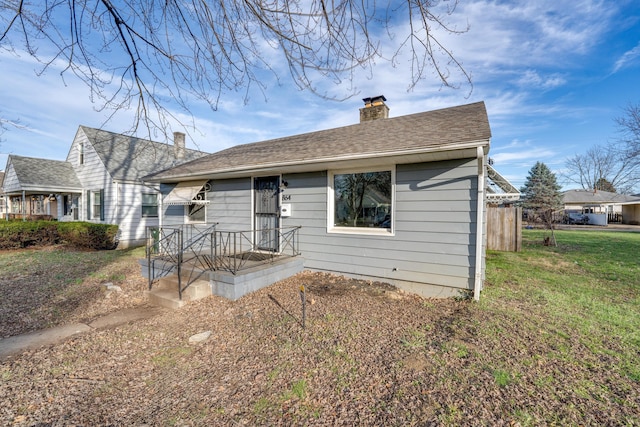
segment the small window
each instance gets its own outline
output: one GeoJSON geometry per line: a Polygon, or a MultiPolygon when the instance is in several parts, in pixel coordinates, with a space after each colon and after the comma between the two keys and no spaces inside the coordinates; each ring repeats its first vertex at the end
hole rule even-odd
{"type": "Polygon", "coordinates": [[[79,145],[79,164],[82,165],[84,164],[84,143],[80,142],[79,145]]]}
{"type": "Polygon", "coordinates": [[[331,198],[329,202],[330,208],[329,216],[330,220],[329,227],[330,231],[376,233],[389,233],[392,228],[393,205],[392,201],[393,187],[393,174],[389,169],[382,171],[373,171],[338,173],[330,174],[331,198]]]}
{"type": "MultiPolygon", "coordinates": [[[[188,222],[192,223],[193,222],[202,223],[206,222],[206,204],[200,203],[194,203],[186,205],[186,213],[188,222]]],[[[204,188],[196,195],[193,200],[196,201],[206,201],[206,192],[204,188]]]]}
{"type": "Polygon", "coordinates": [[[158,199],[157,194],[149,193],[142,193],[142,217],[158,217],[158,199]]]}
{"type": "Polygon", "coordinates": [[[30,213],[34,215],[42,215],[45,213],[44,204],[44,197],[41,195],[33,195],[35,196],[31,196],[31,202],[30,213]]]}
{"type": "Polygon", "coordinates": [[[103,204],[102,195],[102,191],[93,191],[92,194],[92,219],[98,219],[102,220],[103,218],[102,210],[103,204]]]}

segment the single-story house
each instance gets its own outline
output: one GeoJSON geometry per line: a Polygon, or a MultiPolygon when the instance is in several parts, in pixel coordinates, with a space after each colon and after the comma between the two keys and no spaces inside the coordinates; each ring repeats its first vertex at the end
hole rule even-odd
{"type": "Polygon", "coordinates": [[[640,197],[636,198],[638,199],[632,201],[626,202],[622,204],[622,223],[632,225],[640,225],[640,197]]]}
{"type": "Polygon", "coordinates": [[[174,134],[175,144],[171,145],[123,135],[84,126],[80,126],[72,143],[65,161],[10,155],[8,156],[2,188],[7,202],[6,218],[49,218],[61,221],[85,221],[120,225],[119,248],[144,244],[146,226],[158,225],[158,201],[159,187],[142,182],[141,177],[199,157],[206,153],[185,148],[185,136],[181,133],[174,134]]]}
{"type": "Polygon", "coordinates": [[[215,224],[216,230],[242,231],[244,236],[252,236],[256,250],[277,252],[281,245],[273,231],[285,227],[299,227],[297,241],[305,269],[385,282],[419,295],[448,297],[470,292],[477,299],[483,286],[486,235],[485,210],[485,184],[491,133],[485,106],[482,102],[391,118],[383,96],[365,99],[365,107],[360,110],[360,124],[236,146],[145,177],[145,182],[154,185],[161,184],[163,199],[160,209],[160,224],[165,227],[193,224],[215,224]]]}
{"type": "Polygon", "coordinates": [[[597,190],[572,189],[562,192],[565,213],[578,213],[593,217],[599,215],[609,222],[621,222],[627,224],[633,220],[634,215],[632,210],[636,203],[640,203],[640,198],[633,196],[605,191],[597,190]]]}

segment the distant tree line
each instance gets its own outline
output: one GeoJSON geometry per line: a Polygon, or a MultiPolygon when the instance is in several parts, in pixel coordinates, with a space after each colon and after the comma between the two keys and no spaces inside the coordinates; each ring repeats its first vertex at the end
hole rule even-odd
{"type": "Polygon", "coordinates": [[[575,155],[566,160],[563,177],[571,182],[578,184],[584,189],[592,189],[629,194],[637,192],[640,185],[640,104],[626,106],[623,116],[616,119],[620,133],[620,137],[613,141],[606,144],[593,146],[584,153],[575,155]]]}

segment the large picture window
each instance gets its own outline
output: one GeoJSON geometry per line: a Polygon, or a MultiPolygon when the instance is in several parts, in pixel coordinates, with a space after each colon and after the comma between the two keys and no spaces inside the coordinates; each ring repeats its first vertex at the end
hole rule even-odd
{"type": "Polygon", "coordinates": [[[329,227],[335,231],[345,230],[377,232],[381,231],[390,232],[392,227],[393,203],[393,174],[389,169],[382,171],[368,171],[348,173],[335,173],[331,175],[332,199],[330,204],[332,212],[328,213],[334,222],[329,227]]]}
{"type": "Polygon", "coordinates": [[[142,193],[142,217],[158,217],[158,198],[157,194],[149,193],[142,193]]]}

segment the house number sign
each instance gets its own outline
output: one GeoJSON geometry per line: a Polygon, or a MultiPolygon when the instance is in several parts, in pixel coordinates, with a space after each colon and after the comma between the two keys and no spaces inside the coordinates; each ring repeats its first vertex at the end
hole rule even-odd
{"type": "Polygon", "coordinates": [[[283,194],[282,196],[282,200],[285,201],[290,201],[291,199],[291,195],[285,195],[283,194]]]}

